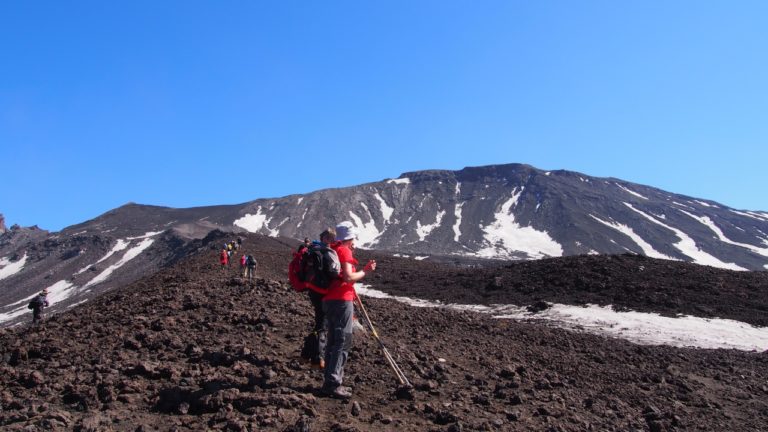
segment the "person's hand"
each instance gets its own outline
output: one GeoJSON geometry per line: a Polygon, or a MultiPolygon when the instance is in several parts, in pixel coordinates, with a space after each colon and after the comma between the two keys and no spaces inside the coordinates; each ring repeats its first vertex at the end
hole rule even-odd
{"type": "Polygon", "coordinates": [[[375,260],[371,260],[365,265],[364,270],[365,271],[375,271],[376,269],[376,262],[375,260]]]}

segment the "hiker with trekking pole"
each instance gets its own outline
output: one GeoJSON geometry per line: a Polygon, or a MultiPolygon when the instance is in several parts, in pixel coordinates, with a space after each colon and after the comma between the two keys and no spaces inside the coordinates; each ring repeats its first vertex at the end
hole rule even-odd
{"type": "Polygon", "coordinates": [[[350,221],[344,221],[336,226],[336,241],[331,247],[336,251],[341,267],[340,278],[334,280],[329,287],[328,292],[323,298],[323,309],[325,313],[327,326],[327,340],[325,354],[324,380],[321,390],[324,395],[344,399],[348,399],[352,396],[350,388],[343,385],[344,368],[352,342],[354,302],[357,297],[354,288],[354,283],[360,281],[366,276],[366,272],[370,272],[376,270],[376,263],[373,259],[365,265],[363,270],[356,270],[357,260],[352,256],[357,236],[356,229],[350,221]]]}

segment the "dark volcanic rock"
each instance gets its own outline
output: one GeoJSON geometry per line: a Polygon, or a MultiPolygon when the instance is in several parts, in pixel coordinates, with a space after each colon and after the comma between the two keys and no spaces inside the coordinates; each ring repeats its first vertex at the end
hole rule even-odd
{"type": "MultiPolygon", "coordinates": [[[[243,430],[291,431],[500,430],[767,430],[768,396],[764,384],[768,378],[768,357],[763,353],[642,346],[612,339],[444,309],[412,308],[396,302],[365,298],[367,309],[389,351],[416,387],[402,390],[375,340],[358,333],[344,376],[354,395],[350,403],[318,396],[322,374],[299,361],[300,344],[312,325],[312,311],[306,296],[289,289],[281,274],[293,247],[273,251],[270,241],[255,237],[250,247],[262,257],[259,279],[253,283],[239,280],[236,268],[220,268],[214,251],[201,251],[176,265],[48,319],[43,326],[0,330],[0,426],[5,430],[243,430]]],[[[449,269],[424,262],[417,268],[409,265],[413,260],[383,260],[373,280],[401,291],[445,278],[449,269]],[[411,272],[404,287],[384,275],[411,272]]],[[[481,294],[487,283],[481,270],[474,285],[481,294]]],[[[518,279],[505,273],[505,290],[518,279]]]]}

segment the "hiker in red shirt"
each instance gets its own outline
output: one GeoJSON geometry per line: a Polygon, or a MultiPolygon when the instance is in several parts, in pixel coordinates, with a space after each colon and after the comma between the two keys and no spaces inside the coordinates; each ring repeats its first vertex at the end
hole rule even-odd
{"type": "Polygon", "coordinates": [[[226,249],[224,249],[221,251],[220,258],[220,262],[223,268],[224,267],[228,265],[228,263],[229,256],[226,249]]]}
{"type": "Polygon", "coordinates": [[[340,278],[332,282],[327,293],[323,299],[323,309],[325,313],[328,333],[325,355],[324,381],[321,392],[329,396],[346,399],[351,398],[351,389],[342,385],[345,365],[352,342],[354,301],[356,297],[354,283],[363,279],[368,271],[376,270],[376,262],[372,260],[367,263],[363,270],[357,271],[356,266],[359,262],[352,256],[357,236],[356,229],[350,221],[345,221],[336,226],[336,241],[332,246],[338,256],[341,267],[340,278]]]}

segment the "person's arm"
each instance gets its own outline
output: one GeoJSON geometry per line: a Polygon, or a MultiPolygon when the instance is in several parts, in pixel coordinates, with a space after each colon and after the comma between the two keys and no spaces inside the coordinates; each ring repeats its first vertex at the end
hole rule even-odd
{"type": "Polygon", "coordinates": [[[372,260],[367,263],[363,270],[357,271],[353,271],[353,267],[351,263],[347,262],[342,263],[342,278],[347,282],[356,282],[364,278],[366,274],[366,271],[371,271],[375,270],[376,266],[376,262],[372,260]]]}

